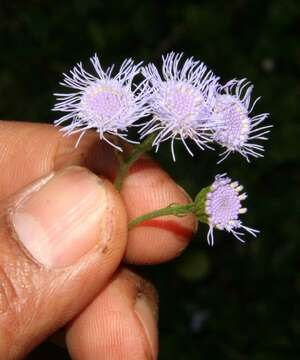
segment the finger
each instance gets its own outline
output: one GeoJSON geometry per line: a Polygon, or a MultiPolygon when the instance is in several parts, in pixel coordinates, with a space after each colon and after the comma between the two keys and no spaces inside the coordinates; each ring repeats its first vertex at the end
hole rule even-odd
{"type": "MultiPolygon", "coordinates": [[[[144,222],[135,227],[130,230],[128,238],[128,244],[126,252],[126,260],[131,263],[139,264],[156,263],[160,263],[171,259],[179,255],[186,246],[197,228],[197,222],[193,214],[182,217],[170,216],[165,216],[144,222]]],[[[182,188],[178,186],[162,168],[154,161],[148,158],[142,158],[134,164],[124,182],[121,193],[126,205],[129,221],[141,215],[167,206],[174,203],[181,204],[186,204],[192,201],[182,188]]]]}
{"type": "Polygon", "coordinates": [[[101,169],[102,174],[111,178],[116,171],[117,162],[115,157],[109,146],[105,143],[99,141],[99,136],[94,132],[87,132],[80,142],[78,147],[75,146],[79,136],[62,136],[58,129],[50,125],[24,122],[0,121],[0,160],[1,168],[6,170],[1,173],[0,182],[0,200],[14,193],[26,185],[54,170],[58,170],[67,166],[76,165],[86,167],[97,174],[99,174],[101,169]]]}
{"type": "MultiPolygon", "coordinates": [[[[7,170],[0,175],[0,197],[17,190],[29,182],[53,170],[68,165],[75,164],[87,167],[93,171],[112,179],[117,170],[117,160],[111,148],[104,143],[99,141],[99,137],[93,132],[87,133],[79,143],[79,147],[74,148],[79,136],[63,137],[55,127],[49,125],[11,122],[0,122],[0,161],[1,167],[7,170]]],[[[196,227],[196,220],[191,215],[182,218],[170,217],[165,217],[144,223],[130,231],[126,258],[129,263],[159,263],[171,259],[179,254],[187,245],[196,227]]],[[[133,166],[123,185],[122,193],[130,219],[150,211],[155,210],[173,203],[186,203],[190,201],[187,195],[176,184],[159,166],[156,162],[144,157],[133,166]]]]}
{"type": "Polygon", "coordinates": [[[69,321],[89,303],[106,284],[119,265],[125,249],[127,221],[124,207],[119,195],[108,181],[102,180],[87,170],[77,167],[71,167],[56,173],[52,173],[25,188],[20,192],[0,204],[0,355],[1,359],[20,359],[35,346],[49,335],[69,321]]]}
{"type": "Polygon", "coordinates": [[[72,323],[67,330],[66,341],[71,356],[73,360],[92,360],[97,359],[106,360],[137,360],[156,359],[158,351],[157,318],[157,297],[154,288],[146,281],[129,270],[123,270],[118,273],[105,289],[72,323]]]}

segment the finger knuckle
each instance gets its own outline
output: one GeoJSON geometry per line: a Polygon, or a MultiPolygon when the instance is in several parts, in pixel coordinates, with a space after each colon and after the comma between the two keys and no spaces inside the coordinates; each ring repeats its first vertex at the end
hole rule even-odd
{"type": "Polygon", "coordinates": [[[0,314],[4,315],[5,314],[9,316],[11,321],[12,317],[16,325],[17,325],[20,313],[31,297],[29,294],[33,291],[34,285],[32,279],[32,271],[31,267],[27,262],[15,260],[16,261],[11,261],[7,260],[0,264],[0,314]]]}
{"type": "Polygon", "coordinates": [[[15,300],[17,296],[17,293],[14,285],[10,279],[10,278],[7,272],[6,266],[1,266],[0,264],[0,314],[4,314],[11,308],[11,304],[15,303],[15,300]]]}

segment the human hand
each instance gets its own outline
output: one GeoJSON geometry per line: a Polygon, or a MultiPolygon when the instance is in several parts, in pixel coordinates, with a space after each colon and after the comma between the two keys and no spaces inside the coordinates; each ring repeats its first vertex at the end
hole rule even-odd
{"type": "Polygon", "coordinates": [[[62,137],[58,130],[49,125],[9,122],[0,122],[0,205],[1,209],[0,226],[0,359],[21,359],[37,345],[60,328],[65,327],[65,342],[72,359],[82,360],[93,359],[156,359],[158,350],[157,331],[157,297],[151,284],[125,267],[126,263],[143,264],[154,264],[169,260],[178,255],[184,249],[196,226],[193,216],[165,218],[133,228],[127,235],[127,222],[137,216],[172,203],[188,203],[188,197],[153,160],[139,160],[124,181],[120,197],[108,179],[112,179],[116,172],[117,164],[111,149],[99,141],[97,135],[90,133],[83,138],[78,148],[74,148],[76,137],[62,137]]]}

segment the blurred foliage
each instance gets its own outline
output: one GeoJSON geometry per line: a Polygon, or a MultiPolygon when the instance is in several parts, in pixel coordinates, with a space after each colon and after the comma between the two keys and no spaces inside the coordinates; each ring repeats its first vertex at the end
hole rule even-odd
{"type": "MultiPolygon", "coordinates": [[[[225,234],[218,233],[215,247],[209,248],[206,242],[206,226],[200,226],[198,234],[185,254],[177,260],[146,271],[159,289],[161,309],[160,324],[161,359],[212,359],[253,360],[300,359],[300,261],[299,225],[300,215],[299,187],[300,183],[299,150],[300,128],[299,124],[300,106],[300,2],[296,0],[276,0],[270,1],[252,0],[188,0],[184,1],[138,0],[111,1],[91,0],[52,1],[48,0],[0,0],[0,118],[52,122],[55,117],[50,110],[54,101],[52,93],[56,91],[63,72],[80,60],[86,61],[95,51],[99,54],[104,64],[117,63],[129,55],[139,60],[158,62],[161,54],[171,50],[183,51],[203,60],[225,81],[234,77],[246,77],[255,83],[255,96],[263,95],[256,112],[270,112],[274,128],[267,144],[265,158],[248,164],[236,154],[217,167],[215,152],[198,153],[193,159],[188,156],[181,145],[177,147],[178,161],[172,164],[168,145],[163,146],[157,157],[175,179],[194,196],[201,187],[210,183],[215,173],[226,172],[243,183],[250,196],[246,202],[251,211],[245,217],[245,223],[262,230],[259,238],[243,245],[225,234]]],[[[46,345],[44,355],[50,352],[46,345]]]]}

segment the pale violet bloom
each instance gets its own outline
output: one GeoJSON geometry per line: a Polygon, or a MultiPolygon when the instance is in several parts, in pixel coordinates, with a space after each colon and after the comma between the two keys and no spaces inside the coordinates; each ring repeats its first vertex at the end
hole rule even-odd
{"type": "Polygon", "coordinates": [[[206,216],[206,221],[209,226],[209,229],[207,237],[208,244],[212,246],[214,243],[214,229],[224,230],[233,234],[239,241],[244,242],[242,238],[244,234],[244,229],[255,237],[259,231],[243,225],[239,215],[246,213],[247,209],[242,206],[241,201],[247,198],[247,194],[242,192],[243,188],[238,182],[234,182],[224,174],[221,175],[217,175],[213,183],[206,194],[203,205],[205,211],[203,211],[206,216]]]}
{"type": "Polygon", "coordinates": [[[54,123],[59,125],[72,121],[62,129],[67,135],[77,133],[81,133],[77,143],[78,144],[81,138],[88,129],[95,129],[101,138],[120,150],[122,149],[116,145],[109,139],[108,134],[118,136],[122,138],[126,137],[128,127],[132,126],[139,119],[149,114],[149,107],[147,104],[148,94],[146,81],[142,82],[138,87],[133,84],[134,77],[140,72],[140,64],[134,64],[133,59],[128,59],[123,62],[118,72],[113,76],[114,65],[104,70],[96,54],[90,60],[94,68],[95,74],[91,74],[84,69],[80,62],[71,70],[69,74],[64,74],[64,80],[60,84],[75,91],[68,93],[63,93],[55,94],[57,97],[57,103],[52,110],[67,113],[54,123]]]}
{"type": "Polygon", "coordinates": [[[220,154],[221,158],[220,162],[224,160],[231,152],[238,152],[248,160],[252,156],[256,158],[263,156],[264,147],[260,144],[255,143],[258,140],[268,140],[265,136],[270,130],[271,125],[261,125],[269,114],[265,113],[253,116],[251,114],[255,105],[259,98],[251,104],[251,97],[253,86],[243,78],[242,80],[231,80],[224,86],[219,88],[219,93],[215,99],[214,112],[213,110],[212,121],[216,126],[214,134],[214,141],[218,143],[226,150],[220,154]]]}
{"type": "Polygon", "coordinates": [[[177,54],[173,52],[163,57],[162,77],[154,64],[149,64],[142,69],[142,73],[152,88],[152,94],[149,100],[152,114],[152,118],[143,124],[140,130],[141,136],[143,138],[152,133],[157,134],[153,142],[153,146],[155,146],[157,151],[161,143],[170,140],[173,160],[175,161],[174,140],[181,140],[190,155],[194,155],[188,145],[187,140],[190,139],[196,143],[200,149],[205,149],[211,141],[212,129],[210,123],[214,98],[218,84],[218,79],[204,64],[199,61],[195,61],[192,57],[187,59],[181,64],[183,54],[177,54]]]}

